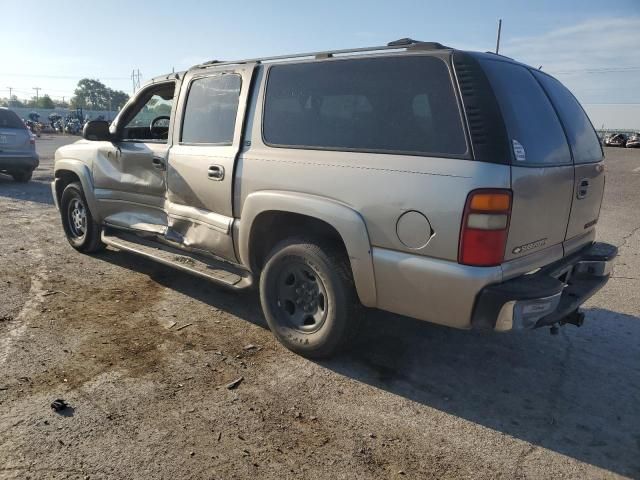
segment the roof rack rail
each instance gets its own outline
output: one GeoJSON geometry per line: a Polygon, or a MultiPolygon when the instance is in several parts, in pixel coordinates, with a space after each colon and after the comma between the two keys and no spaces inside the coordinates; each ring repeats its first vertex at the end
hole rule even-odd
{"type": "Polygon", "coordinates": [[[228,65],[252,63],[264,63],[282,61],[293,59],[308,58],[322,59],[331,58],[337,55],[355,54],[367,52],[372,52],[390,50],[429,50],[446,49],[451,48],[436,42],[424,42],[406,38],[402,39],[390,42],[387,45],[347,49],[312,52],[266,57],[261,57],[249,59],[230,61],[211,60],[200,64],[195,65],[190,68],[205,68],[211,66],[228,65]]]}

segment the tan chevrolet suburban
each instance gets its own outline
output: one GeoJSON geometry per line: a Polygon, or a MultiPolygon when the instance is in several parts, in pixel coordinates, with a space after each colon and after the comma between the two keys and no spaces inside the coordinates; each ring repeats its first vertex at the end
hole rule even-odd
{"type": "Polygon", "coordinates": [[[386,46],[236,61],[210,61],[181,72],[154,78],[131,99],[112,123],[93,121],[84,126],[84,139],[56,151],[53,193],[69,243],[80,252],[93,253],[108,245],[192,273],[237,290],[258,284],[264,314],[273,333],[287,348],[309,357],[329,356],[345,345],[364,305],[452,327],[509,330],[583,323],[578,307],[608,281],[617,248],[594,241],[605,181],[603,153],[596,133],[579,103],[560,82],[543,72],[496,54],[460,51],[434,43],[402,39],[386,46]]]}

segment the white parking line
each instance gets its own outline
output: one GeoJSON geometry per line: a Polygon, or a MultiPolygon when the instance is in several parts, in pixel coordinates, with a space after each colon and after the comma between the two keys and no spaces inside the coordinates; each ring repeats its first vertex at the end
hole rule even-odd
{"type": "Polygon", "coordinates": [[[4,364],[9,357],[11,348],[24,334],[27,328],[27,322],[38,314],[38,309],[43,300],[45,291],[43,288],[43,283],[47,278],[45,266],[43,261],[44,255],[40,252],[36,252],[36,259],[39,265],[38,269],[34,273],[31,278],[31,283],[27,300],[18,314],[15,318],[17,325],[12,329],[8,333],[4,338],[0,338],[0,367],[4,364]]]}
{"type": "Polygon", "coordinates": [[[637,167],[631,171],[634,173],[639,173],[640,171],[640,167],[637,167]]]}

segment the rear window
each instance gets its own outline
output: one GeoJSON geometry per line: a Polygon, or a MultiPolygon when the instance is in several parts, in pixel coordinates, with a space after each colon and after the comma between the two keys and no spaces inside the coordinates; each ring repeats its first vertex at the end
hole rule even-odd
{"type": "Polygon", "coordinates": [[[23,129],[27,128],[22,121],[15,112],[8,110],[4,110],[0,109],[0,128],[23,129]]]}
{"type": "Polygon", "coordinates": [[[575,163],[588,163],[601,161],[603,157],[601,146],[597,135],[588,117],[579,103],[570,91],[554,78],[535,70],[534,74],[548,94],[556,108],[568,136],[575,163]]]}
{"type": "Polygon", "coordinates": [[[540,165],[571,164],[571,157],[566,138],[558,117],[546,94],[528,69],[519,65],[497,60],[481,60],[483,67],[495,92],[511,140],[513,151],[514,165],[540,165]]]}
{"type": "Polygon", "coordinates": [[[269,73],[264,111],[263,134],[265,142],[270,145],[303,148],[403,153],[426,155],[463,156],[468,152],[459,109],[447,65],[436,57],[420,57],[393,57],[370,59],[343,60],[272,66],[269,73]]]}

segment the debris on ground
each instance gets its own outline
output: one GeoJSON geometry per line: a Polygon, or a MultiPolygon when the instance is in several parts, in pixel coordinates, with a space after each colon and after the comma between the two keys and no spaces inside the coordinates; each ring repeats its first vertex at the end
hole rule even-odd
{"type": "Polygon", "coordinates": [[[258,348],[256,345],[252,344],[248,344],[243,347],[243,349],[248,351],[249,350],[254,350],[258,348]]]}
{"type": "Polygon", "coordinates": [[[239,385],[244,379],[244,378],[245,377],[241,376],[226,385],[226,388],[230,390],[237,388],[239,385]]]}
{"type": "Polygon", "coordinates": [[[50,406],[54,411],[59,412],[63,411],[70,407],[70,405],[63,399],[57,399],[52,402],[50,406]]]}
{"type": "Polygon", "coordinates": [[[189,323],[184,325],[183,325],[177,328],[175,331],[179,331],[188,327],[194,324],[190,323],[189,323]]]}
{"type": "Polygon", "coordinates": [[[70,296],[68,294],[62,291],[47,290],[41,295],[44,297],[57,294],[61,294],[66,296],[70,296]]]}

